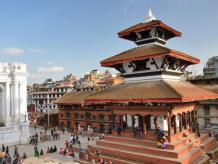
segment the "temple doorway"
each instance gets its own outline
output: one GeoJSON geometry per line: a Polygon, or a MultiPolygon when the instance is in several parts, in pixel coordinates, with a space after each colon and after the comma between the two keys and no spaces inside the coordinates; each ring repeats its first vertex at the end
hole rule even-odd
{"type": "Polygon", "coordinates": [[[144,121],[146,128],[146,130],[149,130],[150,132],[151,128],[151,115],[146,115],[145,117],[144,115],[144,119],[145,123],[144,121]]]}

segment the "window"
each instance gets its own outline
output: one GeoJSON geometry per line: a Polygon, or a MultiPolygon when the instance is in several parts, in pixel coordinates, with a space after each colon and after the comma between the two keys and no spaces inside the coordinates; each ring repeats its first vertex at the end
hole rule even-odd
{"type": "Polygon", "coordinates": [[[99,121],[104,121],[104,115],[103,114],[99,114],[99,121]]]}
{"type": "Polygon", "coordinates": [[[80,115],[80,118],[83,119],[85,117],[82,115],[80,115]]]}
{"type": "Polygon", "coordinates": [[[75,119],[79,119],[79,114],[77,113],[75,113],[75,119]]]}
{"type": "Polygon", "coordinates": [[[70,112],[66,112],[66,119],[70,119],[71,117],[71,113],[70,112]]]}
{"type": "Polygon", "coordinates": [[[109,121],[112,121],[112,115],[109,115],[109,121]]]}
{"type": "Polygon", "coordinates": [[[113,120],[116,121],[116,115],[113,115],[113,120]]]}
{"type": "Polygon", "coordinates": [[[90,120],[91,118],[91,114],[87,112],[85,115],[87,120],[90,120]]]}
{"type": "Polygon", "coordinates": [[[211,118],[206,118],[204,119],[205,127],[210,127],[211,126],[210,119],[211,118]]]}
{"type": "Polygon", "coordinates": [[[204,107],[204,115],[206,116],[210,116],[210,107],[211,106],[207,105],[205,106],[204,107]]]}
{"type": "Polygon", "coordinates": [[[96,120],[96,116],[94,114],[92,117],[93,120],[96,120]]]}
{"type": "Polygon", "coordinates": [[[43,100],[39,100],[39,104],[43,104],[43,100]]]}

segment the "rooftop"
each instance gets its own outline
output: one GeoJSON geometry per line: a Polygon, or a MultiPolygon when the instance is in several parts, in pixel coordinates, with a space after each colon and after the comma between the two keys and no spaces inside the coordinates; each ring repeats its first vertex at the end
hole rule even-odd
{"type": "Polygon", "coordinates": [[[168,26],[161,21],[159,20],[151,20],[153,21],[143,23],[139,23],[133,26],[119,32],[118,31],[118,36],[121,38],[127,39],[125,38],[130,35],[130,33],[134,32],[138,32],[150,29],[153,27],[157,27],[158,26],[163,28],[170,32],[175,36],[176,36],[180,37],[182,34],[181,32],[177,31],[174,29],[168,26]]]}
{"type": "Polygon", "coordinates": [[[166,55],[181,59],[189,62],[193,64],[196,64],[200,62],[200,60],[196,58],[178,51],[174,50],[171,49],[160,45],[155,44],[153,45],[147,45],[136,47],[118,54],[118,55],[113,56],[101,61],[101,65],[104,66],[108,67],[125,62],[129,61],[138,60],[142,60],[146,58],[153,57],[164,56],[166,55]]]}
{"type": "Polygon", "coordinates": [[[84,103],[84,99],[92,93],[93,92],[68,92],[70,93],[65,93],[62,97],[58,98],[55,102],[55,104],[64,104],[66,105],[79,104],[79,105],[84,103]]]}
{"type": "Polygon", "coordinates": [[[114,87],[112,87],[103,91],[97,92],[88,96],[85,100],[86,103],[122,103],[135,102],[139,103],[144,102],[162,102],[166,103],[179,102],[177,103],[185,102],[189,102],[208,99],[214,98],[218,98],[217,94],[206,90],[190,83],[185,81],[162,80],[160,81],[141,82],[122,84],[118,85],[114,87]]]}

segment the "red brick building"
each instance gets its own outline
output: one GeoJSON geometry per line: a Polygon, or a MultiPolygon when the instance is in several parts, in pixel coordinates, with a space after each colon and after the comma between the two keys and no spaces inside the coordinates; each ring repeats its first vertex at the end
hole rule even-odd
{"type": "Polygon", "coordinates": [[[184,53],[168,48],[165,45],[168,39],[181,36],[181,33],[168,26],[161,21],[154,18],[150,10],[145,23],[137,24],[118,33],[118,37],[135,42],[138,46],[102,61],[101,66],[114,68],[119,71],[124,78],[124,83],[104,90],[86,93],[70,93],[65,95],[57,101],[60,110],[59,115],[59,122],[65,126],[78,127],[78,125],[85,127],[89,125],[97,130],[101,129],[103,130],[116,127],[122,127],[122,131],[121,136],[117,137],[114,129],[111,136],[106,136],[104,141],[98,141],[96,145],[91,146],[91,152],[95,152],[99,148],[102,153],[102,157],[106,160],[111,160],[115,163],[199,163],[197,162],[207,163],[209,158],[204,155],[203,151],[212,156],[218,151],[216,140],[205,134],[197,137],[192,131],[192,127],[195,117],[195,108],[198,101],[217,98],[217,94],[198,87],[188,82],[180,80],[180,76],[184,73],[186,67],[193,64],[198,64],[200,60],[184,53]],[[157,149],[156,144],[157,140],[156,133],[158,126],[164,131],[169,142],[166,149],[157,149]],[[137,131],[143,132],[139,140],[135,139],[137,131]]]}

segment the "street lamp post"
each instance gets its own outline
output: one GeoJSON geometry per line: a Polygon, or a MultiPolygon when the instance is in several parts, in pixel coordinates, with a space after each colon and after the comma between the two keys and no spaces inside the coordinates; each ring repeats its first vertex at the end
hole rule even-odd
{"type": "Polygon", "coordinates": [[[24,122],[27,122],[27,117],[26,119],[27,115],[25,110],[24,118],[24,122]]]}
{"type": "Polygon", "coordinates": [[[49,108],[48,111],[48,128],[49,126],[49,120],[50,122],[49,118],[50,120],[49,113],[49,108]]]}
{"type": "Polygon", "coordinates": [[[48,121],[47,124],[49,128],[50,116],[49,115],[50,105],[49,94],[48,95],[48,103],[49,105],[47,105],[47,110],[48,108],[47,112],[48,110],[47,116],[48,114],[47,121],[48,121]]]}

